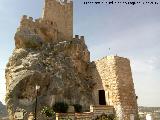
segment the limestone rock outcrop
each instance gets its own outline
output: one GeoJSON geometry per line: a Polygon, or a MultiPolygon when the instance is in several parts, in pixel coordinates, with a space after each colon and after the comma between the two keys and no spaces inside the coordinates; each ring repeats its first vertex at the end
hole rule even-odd
{"type": "Polygon", "coordinates": [[[93,84],[94,84],[92,80],[86,73],[89,61],[90,61],[89,54],[87,47],[82,39],[76,38],[70,41],[66,41],[55,43],[43,43],[40,48],[23,48],[15,49],[13,53],[8,62],[6,70],[7,88],[7,96],[6,100],[8,108],[11,110],[10,112],[16,111],[17,106],[22,109],[32,112],[34,110],[35,98],[36,97],[35,86],[38,85],[40,86],[40,89],[38,97],[39,99],[39,108],[44,105],[51,105],[57,101],[64,101],[71,105],[77,103],[78,103],[84,106],[83,108],[87,108],[93,101],[92,92],[93,84]]]}

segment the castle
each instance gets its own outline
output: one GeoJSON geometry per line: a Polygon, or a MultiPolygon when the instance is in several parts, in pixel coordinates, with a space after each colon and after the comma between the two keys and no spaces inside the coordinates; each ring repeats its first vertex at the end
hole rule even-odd
{"type": "MultiPolygon", "coordinates": [[[[36,37],[37,34],[40,35],[43,40],[50,42],[58,42],[67,40],[71,40],[73,36],[73,2],[71,1],[66,1],[66,0],[62,2],[54,0],[45,0],[45,5],[42,18],[37,19],[34,21],[32,17],[28,17],[25,15],[22,17],[20,26],[17,31],[21,31],[20,36],[22,35],[22,31],[26,34],[31,35],[36,37]],[[26,31],[26,28],[30,28],[29,31],[26,31]]],[[[18,45],[22,46],[20,42],[17,37],[16,41],[16,45],[18,45]]],[[[16,37],[19,35],[15,36],[16,37]]],[[[18,47],[20,46],[15,46],[18,47]]]]}
{"type": "Polygon", "coordinates": [[[59,0],[45,0],[45,5],[42,17],[34,21],[32,17],[23,16],[21,20],[20,25],[15,35],[15,45],[16,47],[7,65],[6,72],[7,96],[6,101],[9,113],[11,115],[10,119],[12,119],[13,115],[17,108],[21,108],[27,111],[33,111],[33,107],[35,103],[35,92],[34,90],[35,84],[39,84],[41,88],[39,95],[39,107],[46,104],[52,106],[54,102],[63,100],[69,104],[77,103],[82,105],[87,112],[90,105],[97,106],[102,106],[102,108],[109,106],[113,106],[119,120],[128,120],[132,119],[136,120],[138,112],[136,95],[135,93],[130,64],[130,61],[126,58],[115,56],[108,56],[96,61],[90,62],[90,54],[85,43],[84,36],[75,35],[73,39],[73,2],[69,0],[57,1],[59,0]]]}

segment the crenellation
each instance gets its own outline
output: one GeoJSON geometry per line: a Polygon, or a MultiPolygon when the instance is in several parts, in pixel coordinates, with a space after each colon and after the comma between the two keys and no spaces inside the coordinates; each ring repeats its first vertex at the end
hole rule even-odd
{"type": "Polygon", "coordinates": [[[73,1],[71,0],[66,0],[60,1],[62,0],[57,0],[58,3],[62,5],[69,5],[73,3],[73,1]]]}
{"type": "Polygon", "coordinates": [[[22,20],[23,20],[27,19],[27,15],[23,15],[21,19],[22,20]]]}
{"type": "Polygon", "coordinates": [[[73,1],[71,0],[69,0],[70,5],[73,5],[73,1]]]}
{"type": "Polygon", "coordinates": [[[25,15],[23,15],[20,23],[20,27],[29,27],[33,25],[35,23],[32,17],[25,15]]]}
{"type": "Polygon", "coordinates": [[[33,17],[29,17],[29,20],[33,22],[33,17]]]}
{"type": "Polygon", "coordinates": [[[80,40],[84,40],[84,36],[80,36],[80,40]]]}
{"type": "Polygon", "coordinates": [[[35,18],[35,23],[38,24],[42,23],[42,19],[40,18],[36,19],[35,18]]]}
{"type": "Polygon", "coordinates": [[[33,18],[29,16],[25,15],[23,15],[21,20],[23,21],[24,20],[28,20],[33,21],[33,18]]]}
{"type": "Polygon", "coordinates": [[[75,35],[75,38],[78,39],[79,39],[79,35],[75,35]]]}
{"type": "Polygon", "coordinates": [[[35,23],[39,23],[40,21],[40,19],[35,19],[35,23]]]}
{"type": "Polygon", "coordinates": [[[64,2],[62,3],[67,4],[68,0],[64,0],[64,2]]]}
{"type": "Polygon", "coordinates": [[[84,36],[75,35],[72,40],[80,40],[84,45],[85,43],[85,41],[84,36]]]}

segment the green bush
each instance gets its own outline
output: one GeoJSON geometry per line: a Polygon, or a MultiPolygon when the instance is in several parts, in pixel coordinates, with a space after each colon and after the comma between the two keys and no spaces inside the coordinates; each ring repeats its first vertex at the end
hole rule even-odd
{"type": "Polygon", "coordinates": [[[108,114],[110,115],[105,114],[101,114],[103,115],[97,116],[98,117],[94,120],[116,120],[116,118],[114,114],[108,114]]]}
{"type": "Polygon", "coordinates": [[[79,113],[82,112],[82,105],[78,104],[74,104],[73,107],[74,105],[75,112],[79,113]]]}
{"type": "Polygon", "coordinates": [[[41,113],[45,115],[47,117],[51,117],[55,116],[55,113],[52,108],[46,106],[42,108],[44,109],[41,110],[41,113]]]}
{"type": "Polygon", "coordinates": [[[53,105],[53,110],[58,113],[67,113],[68,108],[68,104],[64,102],[58,102],[53,105]]]}

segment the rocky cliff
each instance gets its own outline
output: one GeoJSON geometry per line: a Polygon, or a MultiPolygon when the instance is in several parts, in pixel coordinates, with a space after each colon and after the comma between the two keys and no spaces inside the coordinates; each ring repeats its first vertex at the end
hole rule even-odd
{"type": "Polygon", "coordinates": [[[6,68],[6,78],[7,92],[6,101],[11,120],[12,120],[14,112],[20,109],[27,112],[34,112],[36,93],[35,86],[39,84],[40,88],[38,95],[38,110],[40,110],[42,106],[48,105],[51,106],[57,101],[62,101],[66,102],[71,105],[76,103],[83,105],[83,109],[85,110],[89,109],[89,105],[93,103],[92,91],[94,83],[91,77],[87,75],[88,66],[90,62],[90,54],[82,36],[81,39],[77,36],[71,40],[58,42],[45,42],[45,40],[40,40],[41,36],[37,34],[36,35],[35,39],[32,33],[32,35],[27,34],[23,31],[17,31],[15,38],[16,47],[13,52],[12,56],[10,58],[6,68]]]}

